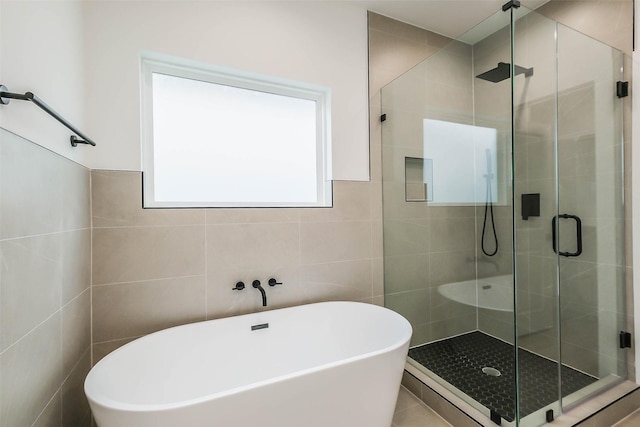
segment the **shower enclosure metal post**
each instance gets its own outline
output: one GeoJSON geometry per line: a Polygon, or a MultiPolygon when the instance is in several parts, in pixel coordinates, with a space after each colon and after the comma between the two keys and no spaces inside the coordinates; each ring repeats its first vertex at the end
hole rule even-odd
{"type": "MultiPolygon", "coordinates": [[[[514,83],[515,75],[515,23],[514,10],[520,6],[519,0],[512,0],[501,7],[504,12],[508,11],[510,15],[510,62],[509,66],[510,86],[511,126],[511,162],[512,166],[511,181],[512,235],[512,249],[513,253],[517,253],[516,232],[516,186],[515,178],[516,174],[515,125],[515,88],[514,83]]],[[[513,346],[514,368],[514,400],[516,425],[519,424],[521,411],[520,404],[519,374],[518,335],[518,320],[517,266],[517,257],[513,256],[512,260],[513,284],[513,346]]]]}

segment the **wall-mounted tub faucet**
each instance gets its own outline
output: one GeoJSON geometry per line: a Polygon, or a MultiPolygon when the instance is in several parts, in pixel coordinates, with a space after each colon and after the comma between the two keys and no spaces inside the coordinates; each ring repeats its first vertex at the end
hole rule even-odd
{"type": "Polygon", "coordinates": [[[254,280],[252,283],[253,288],[254,288],[258,289],[261,293],[262,297],[262,305],[266,307],[267,305],[267,300],[266,293],[261,284],[259,280],[254,280]]]}
{"type": "Polygon", "coordinates": [[[237,282],[234,288],[231,289],[233,290],[243,290],[245,288],[245,284],[244,283],[240,281],[241,282],[237,282]]]}

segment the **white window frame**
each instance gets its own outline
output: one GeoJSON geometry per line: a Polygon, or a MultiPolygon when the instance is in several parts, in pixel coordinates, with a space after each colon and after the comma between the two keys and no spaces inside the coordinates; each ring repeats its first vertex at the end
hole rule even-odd
{"type": "Polygon", "coordinates": [[[146,52],[141,55],[141,122],[143,189],[143,208],[241,207],[332,207],[330,104],[330,91],[328,87],[257,74],[229,68],[210,65],[155,53],[146,52]],[[153,131],[153,96],[152,77],[154,73],[207,82],[302,99],[316,101],[316,202],[230,202],[210,201],[206,202],[162,201],[155,200],[153,131]]]}

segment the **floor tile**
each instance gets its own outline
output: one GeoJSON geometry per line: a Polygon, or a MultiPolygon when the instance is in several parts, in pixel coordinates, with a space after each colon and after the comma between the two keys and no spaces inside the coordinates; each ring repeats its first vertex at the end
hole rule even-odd
{"type": "Polygon", "coordinates": [[[451,425],[444,420],[430,408],[403,387],[401,387],[395,412],[392,427],[421,427],[425,426],[434,427],[451,427],[451,425]]]}
{"type": "Polygon", "coordinates": [[[640,425],[640,409],[638,409],[627,417],[615,424],[614,427],[635,427],[640,425]]]}

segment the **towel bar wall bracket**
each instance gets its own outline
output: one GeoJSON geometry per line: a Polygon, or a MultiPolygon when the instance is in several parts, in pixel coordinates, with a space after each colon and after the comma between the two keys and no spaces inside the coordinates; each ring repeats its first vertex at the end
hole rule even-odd
{"type": "Polygon", "coordinates": [[[4,85],[0,85],[0,105],[8,105],[11,99],[23,100],[32,102],[70,130],[75,134],[70,137],[71,146],[75,147],[79,144],[85,144],[93,146],[97,144],[94,142],[75,127],[35,95],[31,92],[26,92],[25,94],[11,93],[4,85]]]}

